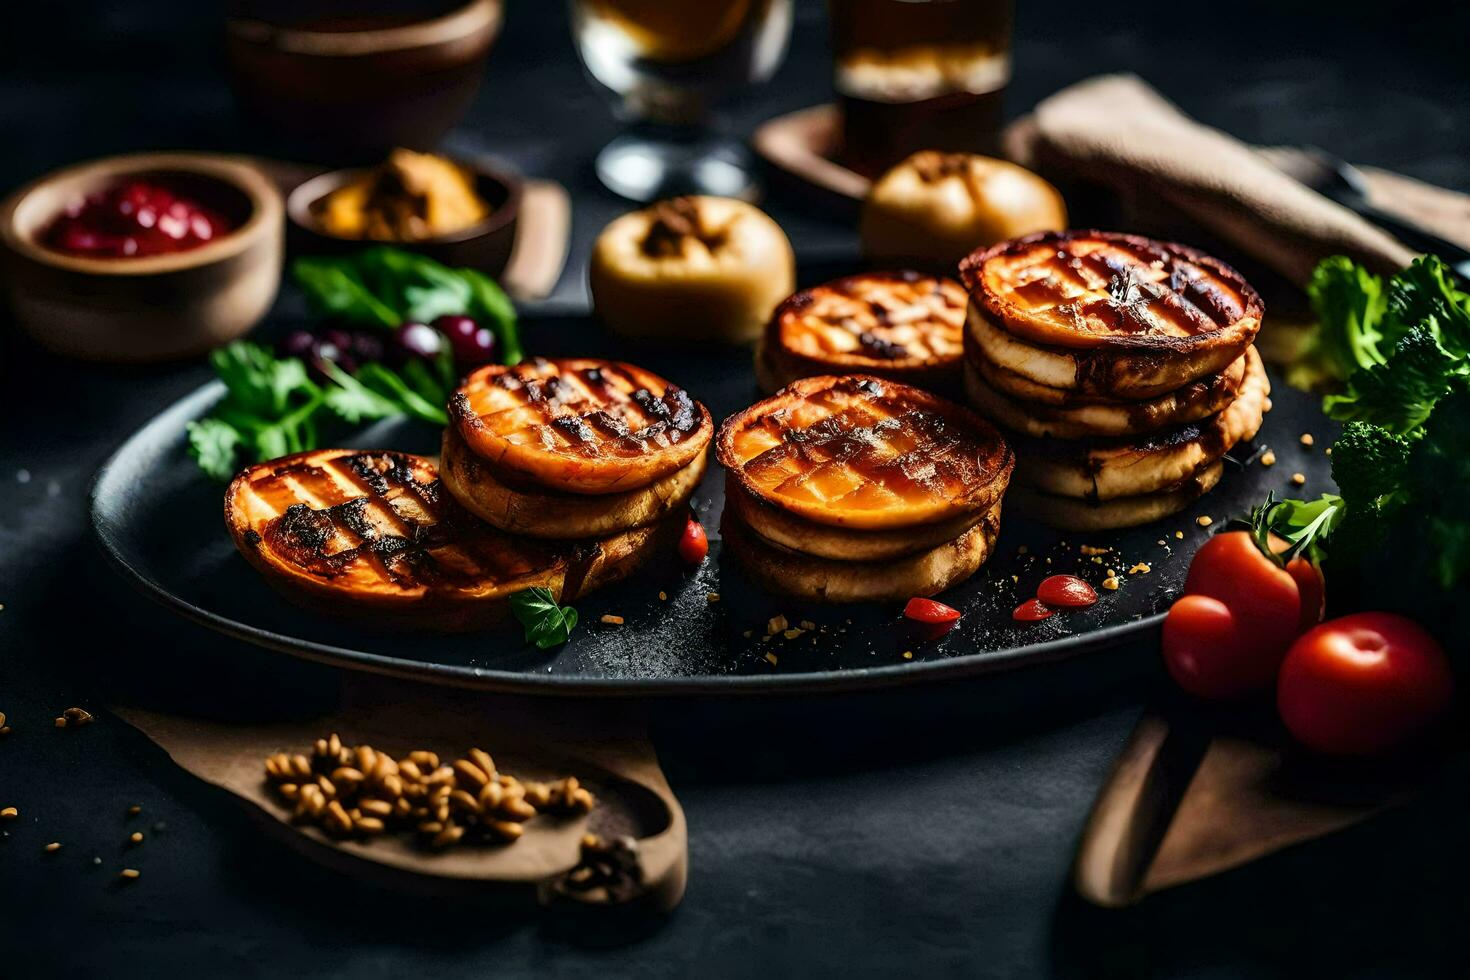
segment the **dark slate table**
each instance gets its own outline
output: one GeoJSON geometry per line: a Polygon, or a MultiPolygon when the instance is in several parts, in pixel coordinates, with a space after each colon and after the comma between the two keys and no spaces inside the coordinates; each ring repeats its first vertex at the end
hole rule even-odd
{"type": "MultiPolygon", "coordinates": [[[[1147,646],[974,683],[851,699],[650,705],[660,755],[689,816],[692,877],[684,907],[661,926],[602,935],[553,919],[461,901],[431,902],[380,891],[311,866],[258,833],[242,810],[187,777],[141,736],[108,715],[83,731],[56,732],[49,721],[65,706],[121,699],[225,715],[309,709],[331,697],[337,677],[181,625],[119,586],[91,545],[84,504],[90,475],[113,446],[156,411],[208,378],[201,364],[128,369],[75,365],[47,356],[5,329],[0,371],[0,703],[15,731],[0,741],[0,804],[21,808],[0,836],[0,976],[200,976],[596,975],[1329,976],[1464,975],[1466,788],[1455,780],[1370,823],[1222,877],[1164,893],[1125,913],[1100,913],[1070,896],[1068,866],[1092,798],[1158,675],[1147,646]],[[145,873],[129,887],[114,881],[123,862],[145,873]],[[129,853],[124,838],[137,826],[151,839],[129,853]],[[58,855],[41,854],[48,840],[67,842],[58,855]]],[[[1014,111],[1067,83],[1104,70],[1136,70],[1198,117],[1256,142],[1311,143],[1461,190],[1470,190],[1467,18],[1449,1],[1412,5],[1254,2],[1186,7],[1149,1],[1112,5],[1021,2],[1014,111]]],[[[219,72],[217,5],[79,1],[7,10],[0,38],[0,189],[75,159],[128,150],[175,147],[247,150],[219,72]]],[[[510,0],[508,24],[471,117],[450,141],[457,151],[489,151],[565,183],[576,197],[575,253],[557,298],[575,304],[590,236],[623,206],[592,182],[589,159],[615,127],[575,65],[561,3],[510,0]]],[[[737,128],[827,97],[822,8],[803,2],[791,55],[775,82],[732,110],[737,128]]],[[[768,205],[806,256],[852,248],[847,225],[773,199],[768,205]]]]}

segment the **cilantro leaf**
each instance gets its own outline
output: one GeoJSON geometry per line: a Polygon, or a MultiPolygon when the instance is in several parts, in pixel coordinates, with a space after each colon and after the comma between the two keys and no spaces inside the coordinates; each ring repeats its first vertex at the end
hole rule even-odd
{"type": "Polygon", "coordinates": [[[509,599],[512,611],[524,629],[525,640],[544,650],[566,642],[579,619],[575,608],[558,606],[552,591],[543,587],[534,587],[513,594],[509,599]]]}
{"type": "Polygon", "coordinates": [[[293,276],[313,307],[323,314],[334,316],[353,322],[395,328],[405,319],[394,308],[375,295],[352,265],[331,257],[306,257],[296,260],[292,268],[293,276]]]}
{"type": "Polygon", "coordinates": [[[191,454],[203,471],[212,478],[223,481],[233,478],[237,470],[236,461],[237,450],[242,440],[240,431],[220,418],[207,418],[189,422],[186,427],[191,454]]]}

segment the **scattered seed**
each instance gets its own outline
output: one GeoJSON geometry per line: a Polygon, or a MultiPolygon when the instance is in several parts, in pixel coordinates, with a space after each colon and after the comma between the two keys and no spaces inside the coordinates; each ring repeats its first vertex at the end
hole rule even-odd
{"type": "Polygon", "coordinates": [[[1109,590],[1117,590],[1120,586],[1120,581],[1115,575],[1109,575],[1100,583],[1103,588],[1109,590]]]}
{"type": "Polygon", "coordinates": [[[1213,519],[1207,515],[1202,515],[1196,519],[1197,526],[1203,527],[1210,527],[1213,523],[1213,519]]]}
{"type": "Polygon", "coordinates": [[[903,659],[908,660],[912,660],[913,656],[913,651],[904,651],[902,655],[903,659]]]}
{"type": "Polygon", "coordinates": [[[1183,539],[1184,535],[1183,531],[1176,531],[1174,535],[1176,539],[1183,539]]]}
{"type": "Polygon", "coordinates": [[[764,659],[774,666],[778,664],[778,658],[776,653],[767,651],[764,656],[764,659]]]}
{"type": "Polygon", "coordinates": [[[18,809],[13,806],[8,806],[0,810],[0,819],[12,820],[18,817],[19,813],[18,809]]]}
{"type": "Polygon", "coordinates": [[[1333,451],[1331,445],[1324,450],[1324,454],[1329,457],[1331,457],[1333,451]]]}
{"type": "Polygon", "coordinates": [[[1272,466],[1276,463],[1277,459],[1276,455],[1273,450],[1266,449],[1260,457],[1260,464],[1264,467],[1268,467],[1272,466]]]}
{"type": "Polygon", "coordinates": [[[131,881],[140,878],[141,872],[135,869],[128,868],[121,871],[119,877],[124,880],[131,881]]]}
{"type": "Polygon", "coordinates": [[[144,836],[142,832],[133,832],[129,838],[130,842],[135,845],[140,843],[144,840],[144,836]]]}
{"type": "Polygon", "coordinates": [[[660,590],[658,594],[658,599],[661,601],[666,601],[668,597],[666,592],[660,590]]]}
{"type": "Polygon", "coordinates": [[[1292,484],[1296,486],[1303,486],[1306,482],[1306,476],[1302,473],[1298,472],[1293,474],[1291,478],[1292,484]]]}
{"type": "Polygon", "coordinates": [[[54,727],[59,728],[67,728],[67,721],[65,717],[59,716],[54,719],[54,727]]]}
{"type": "Polygon", "coordinates": [[[603,614],[600,618],[600,623],[611,625],[624,625],[624,619],[622,616],[611,614],[603,614]]]}
{"type": "Polygon", "coordinates": [[[45,845],[43,849],[44,853],[54,853],[60,850],[62,846],[60,842],[52,842],[45,845]]]}
{"type": "Polygon", "coordinates": [[[1146,574],[1151,572],[1151,567],[1148,563],[1139,562],[1133,566],[1128,570],[1128,574],[1146,574]]]}
{"type": "Polygon", "coordinates": [[[1314,436],[1310,433],[1303,433],[1300,437],[1300,442],[1303,447],[1312,447],[1314,444],[1314,436]]]}

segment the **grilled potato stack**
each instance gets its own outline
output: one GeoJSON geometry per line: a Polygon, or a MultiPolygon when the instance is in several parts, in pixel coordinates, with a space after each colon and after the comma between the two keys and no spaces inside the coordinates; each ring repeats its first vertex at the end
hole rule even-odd
{"type": "Polygon", "coordinates": [[[970,403],[1016,436],[1019,459],[1016,501],[1040,520],[1068,529],[1095,530],[1142,525],[1185,509],[1221,479],[1223,456],[1239,441],[1253,439],[1270,407],[1268,378],[1253,344],[1264,311],[1260,297],[1234,269],[1193,249],[1128,235],[1091,231],[1071,231],[1030,236],[973,253],[960,266],[970,297],[965,336],[964,381],[970,403]]]}
{"type": "Polygon", "coordinates": [[[715,450],[726,471],[726,505],[721,527],[724,545],[766,589],[808,600],[835,602],[902,599],[938,593],[973,574],[987,558],[998,532],[1001,504],[1015,462],[1010,446],[995,428],[966,409],[927,392],[878,377],[851,375],[807,377],[726,420],[720,430],[715,450]]]}
{"type": "Polygon", "coordinates": [[[471,374],[450,399],[450,423],[444,434],[441,461],[444,484],[466,509],[503,531],[544,539],[592,539],[675,521],[704,472],[714,424],[706,408],[680,388],[647,371],[626,363],[590,359],[548,360],[537,358],[514,366],[490,365],[471,374]]]}
{"type": "Polygon", "coordinates": [[[828,374],[868,374],[959,395],[963,329],[967,297],[959,282],[909,271],[868,273],[850,276],[795,293],[777,307],[757,347],[755,362],[757,381],[768,394],[800,378],[828,374]]]}
{"type": "Polygon", "coordinates": [[[231,484],[225,498],[226,522],[239,552],[283,595],[302,606],[375,624],[450,631],[480,628],[506,617],[509,596],[528,587],[547,587],[564,602],[627,576],[661,544],[653,528],[634,529],[578,547],[505,535],[466,512],[443,489],[431,461],[405,453],[326,449],[292,455],[246,468],[231,484]]]}

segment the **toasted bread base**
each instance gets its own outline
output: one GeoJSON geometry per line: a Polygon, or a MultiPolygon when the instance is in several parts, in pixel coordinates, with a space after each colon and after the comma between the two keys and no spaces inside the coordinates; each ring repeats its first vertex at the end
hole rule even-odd
{"type": "Polygon", "coordinates": [[[903,558],[878,561],[844,561],[804,555],[766,541],[728,511],[721,522],[723,547],[738,560],[751,578],[768,591],[806,601],[832,603],[875,601],[901,601],[916,596],[930,596],[943,591],[972,576],[988,558],[999,529],[999,504],[979,522],[956,538],[922,552],[903,558]]]}
{"type": "Polygon", "coordinates": [[[1149,436],[1111,441],[1083,440],[1075,442],[1042,440],[1021,448],[1016,473],[1017,484],[1051,495],[1092,500],[1109,500],[1157,492],[1176,485],[1225,454],[1239,442],[1255,437],[1270,406],[1269,381],[1259,357],[1252,349],[1241,393],[1226,409],[1207,420],[1149,436]]]}
{"type": "Polygon", "coordinates": [[[727,475],[726,485],[725,514],[730,515],[771,543],[799,553],[841,561],[876,561],[901,558],[931,549],[964,533],[984,518],[985,510],[942,522],[895,529],[858,530],[816,524],[788,513],[750,494],[734,479],[727,475]]]}
{"type": "Polygon", "coordinates": [[[1148,400],[1130,401],[1075,397],[1061,389],[1047,389],[992,364],[978,351],[967,351],[963,369],[964,384],[969,402],[980,414],[1017,433],[1037,438],[1074,439],[1138,435],[1207,418],[1227,408],[1240,392],[1252,348],[1223,371],[1148,400]]]}
{"type": "Polygon", "coordinates": [[[439,471],[444,485],[466,510],[504,531],[533,537],[563,540],[604,536],[653,523],[686,503],[705,472],[708,456],[703,452],[684,467],[645,487],[616,494],[588,495],[557,492],[528,486],[514,488],[502,482],[489,464],[473,453],[452,426],[444,430],[439,471]]]}
{"type": "Polygon", "coordinates": [[[1212,343],[1188,350],[1127,349],[1110,346],[1075,348],[1036,345],[1019,338],[991,320],[973,301],[966,320],[966,342],[998,367],[1046,388],[1070,390],[1079,394],[1129,400],[1152,399],[1200,379],[1222,372],[1252,344],[1259,325],[1233,332],[1212,343]]]}
{"type": "MultiPolygon", "coordinates": [[[[440,540],[424,539],[422,562],[439,563],[440,572],[410,578],[389,576],[381,568],[382,559],[369,554],[331,568],[331,556],[307,564],[288,547],[277,547],[278,508],[255,493],[252,485],[259,477],[292,465],[313,465],[362,454],[359,450],[318,450],[259,464],[244,471],[232,482],[225,496],[225,523],[238,550],[278,593],[303,608],[378,627],[454,632],[486,628],[507,619],[511,595],[532,587],[546,587],[563,603],[627,577],[652,556],[670,553],[683,525],[682,514],[649,526],[598,539],[551,544],[509,536],[489,527],[440,494],[434,466],[425,458],[399,453],[380,453],[403,460],[434,504],[436,520],[420,526],[442,532],[440,540]],[[447,553],[460,546],[466,550],[457,556],[447,553]],[[486,562],[505,571],[493,574],[486,562]],[[469,561],[480,561],[480,567],[464,567],[469,561]]],[[[410,501],[411,509],[429,517],[421,505],[410,501]]],[[[371,499],[369,507],[384,507],[382,497],[371,499]]]]}
{"type": "Polygon", "coordinates": [[[1162,491],[1096,502],[1044,493],[1017,485],[1008,496],[1017,510],[1038,521],[1063,530],[1092,532],[1143,526],[1184,511],[1216,486],[1223,475],[1224,462],[1216,461],[1176,486],[1162,491]]]}

